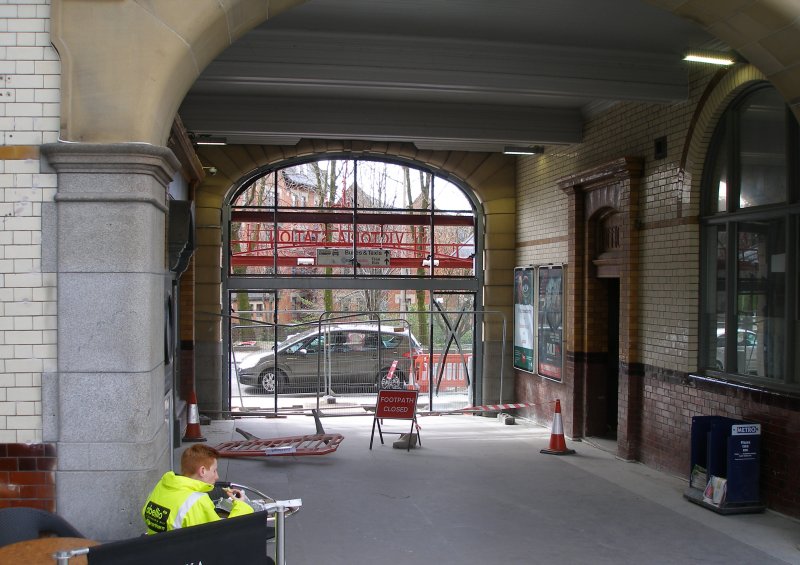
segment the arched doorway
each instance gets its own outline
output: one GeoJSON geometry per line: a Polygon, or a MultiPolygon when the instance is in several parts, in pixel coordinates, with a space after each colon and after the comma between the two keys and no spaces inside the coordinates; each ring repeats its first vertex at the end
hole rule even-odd
{"type": "Polygon", "coordinates": [[[345,153],[285,161],[248,175],[226,196],[224,209],[225,273],[223,279],[224,311],[230,313],[225,329],[232,411],[319,405],[323,395],[328,409],[359,409],[361,403],[374,404],[374,395],[381,387],[416,386],[421,390],[421,406],[433,410],[456,409],[475,402],[480,395],[480,369],[484,353],[482,299],[483,215],[481,205],[469,189],[410,159],[363,157],[345,153]]]}

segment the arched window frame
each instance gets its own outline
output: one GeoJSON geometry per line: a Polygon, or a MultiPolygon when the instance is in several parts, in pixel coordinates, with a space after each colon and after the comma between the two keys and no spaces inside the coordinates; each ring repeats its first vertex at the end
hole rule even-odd
{"type": "Polygon", "coordinates": [[[758,83],[746,89],[736,97],[723,114],[714,133],[706,161],[702,186],[701,249],[701,301],[699,369],[711,377],[770,389],[800,392],[800,327],[798,310],[798,265],[800,258],[800,144],[797,120],[787,106],[783,105],[783,139],[759,139],[761,147],[754,150],[752,144],[744,151],[747,135],[743,119],[749,103],[759,96],[769,95],[770,83],[758,83]],[[771,140],[783,145],[785,193],[783,199],[767,198],[768,202],[761,205],[748,205],[740,196],[743,166],[752,157],[767,163],[771,140]],[[720,198],[720,180],[728,186],[727,198],[720,198]]]}
{"type": "MultiPolygon", "coordinates": [[[[297,246],[347,248],[352,257],[377,246],[372,241],[362,246],[360,238],[370,235],[361,227],[369,224],[380,225],[381,232],[386,225],[404,226],[426,232],[413,253],[391,252],[393,270],[387,269],[377,274],[382,278],[446,278],[475,280],[480,266],[478,258],[480,238],[483,231],[478,212],[479,206],[473,195],[456,179],[418,163],[396,158],[367,157],[344,154],[319,156],[289,161],[253,172],[225,199],[228,212],[228,230],[235,222],[257,217],[272,225],[272,249],[246,261],[260,261],[265,271],[254,276],[289,277],[326,277],[368,278],[378,271],[356,262],[340,266],[321,265],[318,257],[291,258],[279,249],[283,244],[278,238],[286,235],[281,225],[307,225],[309,233],[316,234],[321,225],[334,226],[331,231],[344,230],[352,233],[352,245],[344,245],[340,242],[326,243],[315,237],[313,243],[305,242],[297,246]],[[277,178],[281,171],[316,161],[348,161],[356,171],[361,163],[373,162],[407,167],[432,176],[431,201],[425,209],[371,207],[359,201],[358,176],[354,174],[356,187],[347,197],[339,195],[336,202],[317,203],[289,201],[280,197],[277,178]],[[256,182],[275,172],[275,191],[270,201],[257,212],[254,208],[246,210],[236,206],[236,200],[256,182]],[[437,184],[443,181],[460,191],[470,208],[450,210],[437,203],[437,184]],[[452,229],[464,229],[471,232],[470,238],[464,241],[442,243],[441,234],[452,229]],[[287,268],[289,259],[298,263],[287,268]]],[[[242,270],[234,271],[237,251],[232,248],[228,254],[227,276],[252,276],[242,270]]],[[[226,232],[227,240],[235,245],[235,238],[226,232]]]]}

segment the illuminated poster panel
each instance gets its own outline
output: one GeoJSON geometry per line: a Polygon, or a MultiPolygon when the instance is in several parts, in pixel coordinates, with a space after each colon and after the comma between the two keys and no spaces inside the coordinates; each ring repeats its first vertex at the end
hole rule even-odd
{"type": "Polygon", "coordinates": [[[562,380],[563,357],[562,352],[563,318],[563,268],[559,266],[540,266],[538,272],[538,374],[556,380],[562,380]]]}
{"type": "Polygon", "coordinates": [[[534,269],[527,266],[527,268],[515,268],[514,285],[514,367],[529,372],[534,372],[534,269]]]}

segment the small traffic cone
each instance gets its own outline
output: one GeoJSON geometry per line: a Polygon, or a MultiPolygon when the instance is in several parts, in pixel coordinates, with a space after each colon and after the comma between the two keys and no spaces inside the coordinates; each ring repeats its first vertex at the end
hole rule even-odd
{"type": "Polygon", "coordinates": [[[564,455],[575,454],[575,450],[568,449],[565,442],[561,412],[560,400],[556,399],[554,418],[549,448],[540,450],[540,452],[545,454],[564,455]]]}
{"type": "Polygon", "coordinates": [[[196,394],[194,390],[192,390],[189,395],[188,412],[188,421],[185,435],[181,440],[185,442],[203,442],[208,440],[202,436],[199,420],[199,412],[197,402],[196,394]]]}

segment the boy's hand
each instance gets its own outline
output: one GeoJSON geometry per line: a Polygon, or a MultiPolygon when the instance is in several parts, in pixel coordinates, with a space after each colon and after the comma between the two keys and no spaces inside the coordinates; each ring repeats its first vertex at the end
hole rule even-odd
{"type": "Polygon", "coordinates": [[[223,488],[224,491],[230,498],[241,499],[244,497],[243,492],[239,489],[227,488],[223,488]]]}

